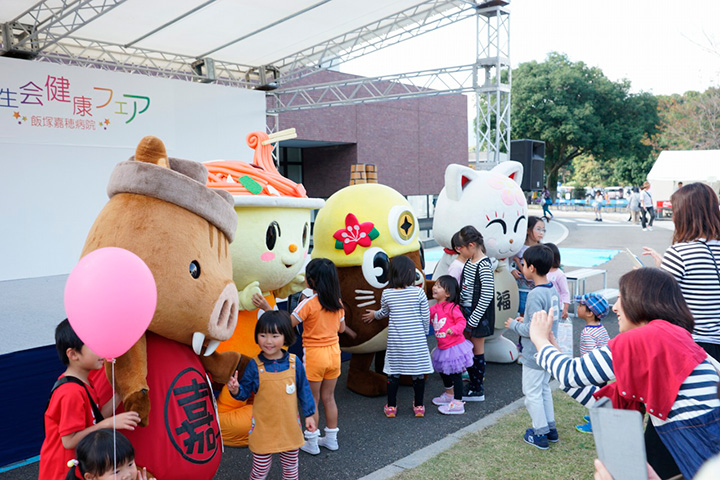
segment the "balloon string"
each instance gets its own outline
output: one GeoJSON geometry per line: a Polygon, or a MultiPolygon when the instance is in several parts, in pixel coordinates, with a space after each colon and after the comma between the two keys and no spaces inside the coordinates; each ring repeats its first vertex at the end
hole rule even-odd
{"type": "Polygon", "coordinates": [[[112,381],[112,408],[113,430],[113,467],[114,476],[115,480],[117,480],[117,471],[116,448],[116,435],[115,412],[116,409],[115,404],[115,358],[111,359],[112,381]]]}

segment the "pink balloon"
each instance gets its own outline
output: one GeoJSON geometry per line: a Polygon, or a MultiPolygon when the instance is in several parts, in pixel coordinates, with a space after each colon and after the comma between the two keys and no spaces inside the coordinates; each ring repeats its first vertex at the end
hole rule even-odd
{"type": "Polygon", "coordinates": [[[105,358],[118,358],[129,350],[146,331],[154,315],[157,301],[157,290],[153,275],[148,266],[135,254],[125,249],[114,247],[105,247],[91,252],[81,259],[70,274],[65,287],[64,298],[67,317],[74,330],[83,342],[95,353],[105,358]]]}

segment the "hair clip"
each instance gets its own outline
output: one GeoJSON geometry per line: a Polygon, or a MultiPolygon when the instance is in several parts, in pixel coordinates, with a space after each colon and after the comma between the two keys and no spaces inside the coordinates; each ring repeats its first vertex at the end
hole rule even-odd
{"type": "Polygon", "coordinates": [[[72,459],[67,462],[68,469],[78,465],[79,463],[77,459],[72,459]]]}

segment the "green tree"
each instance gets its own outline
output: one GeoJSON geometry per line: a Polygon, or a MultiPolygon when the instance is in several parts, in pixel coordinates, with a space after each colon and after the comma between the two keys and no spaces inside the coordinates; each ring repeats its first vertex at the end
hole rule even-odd
{"type": "MultiPolygon", "coordinates": [[[[629,166],[642,165],[652,150],[648,138],[655,133],[658,122],[657,99],[649,93],[629,94],[629,81],[613,82],[606,78],[600,69],[588,66],[582,62],[571,62],[565,54],[551,53],[543,63],[534,61],[521,64],[513,72],[511,121],[513,138],[527,138],[545,141],[545,170],[550,188],[555,187],[559,170],[581,155],[591,156],[602,164],[622,159],[629,166]]],[[[624,167],[620,173],[624,176],[634,169],[624,167]]]]}
{"type": "Polygon", "coordinates": [[[720,88],[711,88],[702,93],[691,91],[684,94],[659,97],[659,114],[661,121],[659,131],[651,140],[656,154],[663,150],[720,149],[720,88]]]}

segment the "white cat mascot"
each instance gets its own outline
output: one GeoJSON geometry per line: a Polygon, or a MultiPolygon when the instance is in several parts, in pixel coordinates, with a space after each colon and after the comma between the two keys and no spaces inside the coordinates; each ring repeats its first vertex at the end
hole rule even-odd
{"type": "Polygon", "coordinates": [[[456,255],[451,254],[451,237],[465,225],[472,225],[483,235],[488,257],[493,259],[496,294],[495,298],[496,314],[495,334],[485,341],[485,357],[488,362],[509,363],[517,360],[518,352],[515,344],[501,335],[504,330],[504,323],[507,318],[516,316],[519,304],[518,288],[514,279],[510,273],[507,260],[517,254],[524,244],[526,236],[528,209],[526,199],[520,187],[523,174],[523,165],[512,160],[501,163],[489,171],[478,171],[456,164],[448,165],[445,174],[445,186],[438,196],[434,215],[433,234],[438,244],[446,249],[433,274],[433,279],[445,274],[456,255]]]}

